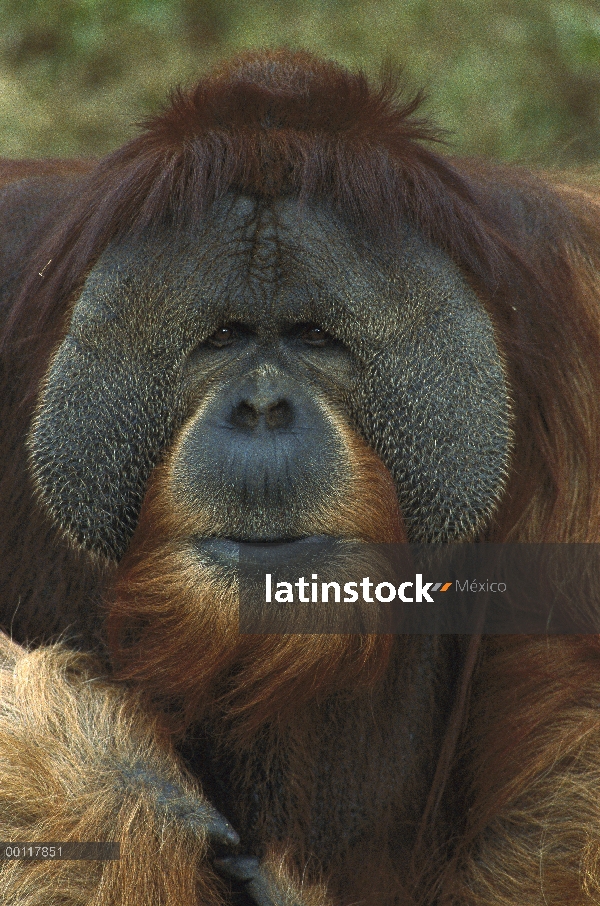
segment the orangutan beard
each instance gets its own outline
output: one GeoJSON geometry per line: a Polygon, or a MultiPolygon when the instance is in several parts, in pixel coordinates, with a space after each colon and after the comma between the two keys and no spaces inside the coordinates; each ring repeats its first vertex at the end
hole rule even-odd
{"type": "MultiPolygon", "coordinates": [[[[372,686],[385,671],[394,637],[378,630],[382,613],[363,603],[340,615],[338,602],[316,612],[313,601],[295,605],[292,627],[304,626],[303,632],[266,623],[264,631],[240,634],[239,576],[206,553],[206,540],[218,538],[222,530],[212,514],[179,512],[170,494],[170,459],[156,469],[129,549],[119,567],[108,598],[107,633],[116,676],[136,685],[167,718],[171,729],[182,731],[215,709],[226,715],[234,732],[250,735],[276,715],[279,719],[310,700],[343,690],[372,686]],[[336,627],[365,625],[368,632],[340,631],[336,627]]],[[[332,538],[333,548],[325,543],[318,567],[320,579],[329,580],[352,567],[353,574],[386,567],[373,562],[372,547],[361,563],[360,542],[388,544],[407,541],[392,479],[377,456],[348,428],[352,478],[342,499],[334,500],[306,515],[306,524],[298,528],[304,536],[332,538]]]]}

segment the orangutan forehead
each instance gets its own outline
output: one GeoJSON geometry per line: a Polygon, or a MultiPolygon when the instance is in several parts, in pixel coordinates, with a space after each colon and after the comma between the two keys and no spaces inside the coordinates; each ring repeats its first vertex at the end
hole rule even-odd
{"type": "Polygon", "coordinates": [[[257,328],[278,329],[299,322],[315,322],[356,349],[359,344],[357,333],[376,346],[381,338],[400,334],[445,307],[454,308],[457,299],[477,309],[473,293],[449,255],[429,243],[407,223],[399,240],[371,244],[345,224],[327,205],[306,203],[291,195],[271,201],[230,193],[193,226],[169,233],[167,242],[161,230],[111,243],[90,273],[78,305],[79,310],[97,309],[103,299],[114,312],[123,312],[135,306],[134,318],[153,310],[159,318],[175,312],[180,320],[240,321],[257,328]]]}

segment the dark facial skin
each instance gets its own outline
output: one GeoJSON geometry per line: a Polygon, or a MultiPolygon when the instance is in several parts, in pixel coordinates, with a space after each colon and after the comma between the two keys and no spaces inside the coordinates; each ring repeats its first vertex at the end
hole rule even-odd
{"type": "Polygon", "coordinates": [[[30,438],[33,468],[41,495],[56,520],[77,543],[115,560],[121,556],[133,531],[150,472],[166,449],[176,444],[173,491],[193,507],[213,507],[224,537],[239,540],[281,540],[306,535],[306,513],[343,488],[349,465],[338,425],[351,422],[393,474],[410,541],[461,540],[475,536],[485,525],[502,490],[509,457],[510,423],[506,386],[491,322],[471,288],[450,259],[407,227],[402,243],[393,248],[361,239],[323,207],[303,206],[291,196],[268,203],[230,195],[198,227],[112,245],[92,269],[75,307],[68,333],[54,357],[30,438]]]}
{"type": "Polygon", "coordinates": [[[332,400],[338,400],[339,408],[356,380],[354,364],[348,350],[320,327],[305,323],[281,322],[274,316],[259,323],[248,320],[223,324],[187,358],[182,382],[189,416],[178,444],[172,491],[181,504],[199,511],[218,508],[224,536],[237,541],[290,541],[305,534],[300,527],[316,500],[329,500],[341,493],[350,476],[343,440],[332,418],[332,400]]]}

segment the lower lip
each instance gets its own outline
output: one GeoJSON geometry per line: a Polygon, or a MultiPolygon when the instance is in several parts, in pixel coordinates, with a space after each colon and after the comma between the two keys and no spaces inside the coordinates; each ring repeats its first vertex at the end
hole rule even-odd
{"type": "Polygon", "coordinates": [[[250,541],[235,540],[228,538],[198,537],[194,539],[194,547],[197,553],[213,562],[223,566],[237,566],[242,558],[244,563],[268,569],[270,565],[282,564],[317,553],[321,554],[332,550],[342,543],[340,539],[329,536],[315,535],[292,540],[250,541]]]}

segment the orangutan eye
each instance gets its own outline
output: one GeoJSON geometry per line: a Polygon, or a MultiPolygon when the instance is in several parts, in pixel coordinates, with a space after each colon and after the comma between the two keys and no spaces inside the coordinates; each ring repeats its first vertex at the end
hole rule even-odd
{"type": "Polygon", "coordinates": [[[301,339],[309,345],[321,347],[327,345],[332,339],[328,333],[316,325],[310,325],[301,333],[301,339]]]}
{"type": "Polygon", "coordinates": [[[236,332],[234,328],[229,326],[220,326],[206,341],[213,346],[218,347],[224,347],[230,345],[234,340],[236,336],[236,332]]]}

